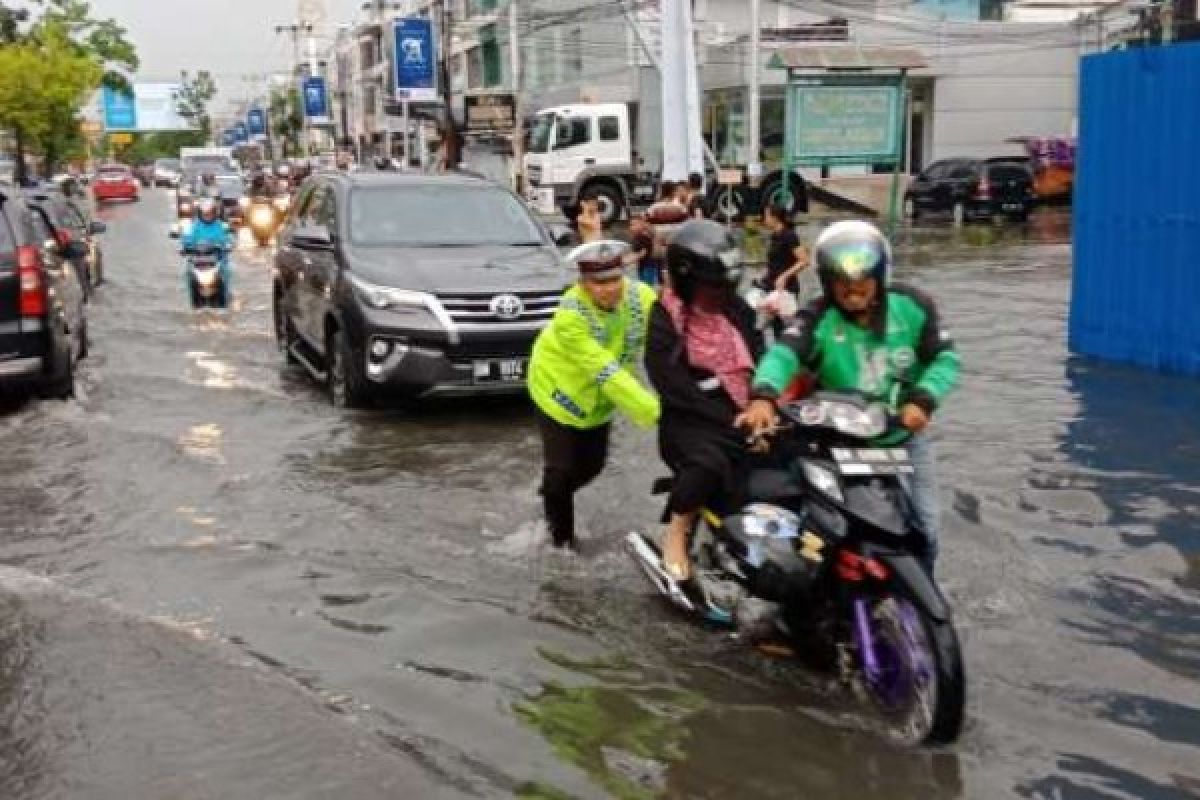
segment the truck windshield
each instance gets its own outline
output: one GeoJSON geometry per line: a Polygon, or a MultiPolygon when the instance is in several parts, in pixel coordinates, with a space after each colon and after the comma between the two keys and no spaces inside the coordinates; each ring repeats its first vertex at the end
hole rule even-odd
{"type": "Polygon", "coordinates": [[[536,123],[532,130],[528,152],[535,153],[545,153],[549,152],[551,136],[556,127],[557,117],[553,114],[542,114],[537,117],[536,123]]]}

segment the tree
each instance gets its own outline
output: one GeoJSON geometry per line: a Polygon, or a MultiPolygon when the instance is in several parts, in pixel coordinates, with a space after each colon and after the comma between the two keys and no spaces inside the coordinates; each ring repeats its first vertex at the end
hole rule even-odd
{"type": "Polygon", "coordinates": [[[40,37],[0,47],[0,126],[13,130],[17,141],[17,169],[23,174],[23,152],[26,141],[38,145],[43,154],[55,158],[55,147],[64,147],[70,137],[67,131],[77,129],[76,115],[88,96],[102,82],[103,70],[95,61],[79,53],[63,32],[51,26],[40,37]]]}
{"type": "Polygon", "coordinates": [[[283,141],[284,156],[299,154],[301,150],[299,140],[304,127],[304,120],[301,96],[299,90],[295,88],[273,90],[270,99],[269,112],[272,134],[283,141]]]}
{"type": "Polygon", "coordinates": [[[24,153],[27,142],[39,146],[50,165],[83,145],[76,118],[90,91],[101,84],[127,92],[131,86],[124,72],[136,70],[139,63],[135,48],[127,39],[127,31],[113,19],[93,19],[87,0],[29,0],[43,9],[39,15],[26,7],[13,8],[11,3],[0,3],[0,49],[5,57],[0,75],[0,89],[9,104],[0,103],[0,125],[7,124],[15,132],[17,180],[25,181],[24,153]],[[29,70],[29,57],[48,59],[29,70]]]}
{"type": "Polygon", "coordinates": [[[204,141],[208,140],[211,134],[211,118],[208,112],[208,106],[217,93],[216,83],[209,71],[199,71],[193,78],[187,71],[182,71],[180,87],[177,97],[177,110],[180,116],[201,132],[204,141]]]}

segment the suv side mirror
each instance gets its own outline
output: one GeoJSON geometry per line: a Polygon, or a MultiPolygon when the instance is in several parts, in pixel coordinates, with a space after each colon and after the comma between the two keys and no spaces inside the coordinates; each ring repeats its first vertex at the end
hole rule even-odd
{"type": "Polygon", "coordinates": [[[572,243],[574,237],[570,228],[564,225],[555,223],[548,226],[548,231],[555,245],[559,247],[565,247],[572,243]]]}
{"type": "Polygon", "coordinates": [[[302,249],[323,250],[329,250],[333,249],[334,237],[327,227],[319,225],[303,225],[296,228],[291,235],[292,244],[302,249]]]}
{"type": "Polygon", "coordinates": [[[89,231],[91,235],[97,235],[106,233],[107,227],[104,222],[96,221],[90,222],[89,231]]]}

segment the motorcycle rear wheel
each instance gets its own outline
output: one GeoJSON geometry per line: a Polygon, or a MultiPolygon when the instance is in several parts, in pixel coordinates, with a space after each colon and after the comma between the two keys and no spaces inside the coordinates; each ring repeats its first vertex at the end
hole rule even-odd
{"type": "Polygon", "coordinates": [[[890,733],[907,744],[941,745],[954,741],[960,734],[964,717],[966,684],[961,649],[951,620],[939,623],[904,596],[894,595],[877,600],[871,610],[875,649],[880,673],[875,681],[865,680],[867,692],[875,706],[889,723],[890,733]]]}

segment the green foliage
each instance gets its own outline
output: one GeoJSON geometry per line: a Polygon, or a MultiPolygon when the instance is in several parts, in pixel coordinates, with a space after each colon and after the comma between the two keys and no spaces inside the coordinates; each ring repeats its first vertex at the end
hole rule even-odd
{"type": "Polygon", "coordinates": [[[180,88],[177,97],[177,110],[180,116],[196,128],[202,135],[202,141],[207,141],[211,134],[211,118],[208,112],[209,105],[217,93],[217,86],[210,72],[201,70],[193,76],[184,70],[181,74],[180,88]]]}
{"type": "Polygon", "coordinates": [[[178,158],[182,147],[203,146],[207,140],[201,131],[171,131],[140,134],[135,135],[135,141],[122,152],[122,158],[132,164],[151,162],[159,158],[178,158]]]}
{"type": "Polygon", "coordinates": [[[51,25],[42,30],[40,36],[0,47],[0,126],[15,131],[22,141],[33,144],[52,161],[71,146],[78,135],[76,115],[88,96],[100,83],[103,70],[94,60],[82,54],[70,43],[63,28],[51,25]]]}
{"type": "Polygon", "coordinates": [[[302,101],[299,90],[294,88],[272,90],[268,112],[273,135],[284,142],[285,155],[295,155],[300,153],[300,138],[304,125],[302,101]]]}
{"type": "Polygon", "coordinates": [[[113,19],[92,19],[90,4],[84,0],[47,0],[47,8],[28,34],[34,38],[42,36],[47,29],[52,28],[65,32],[66,37],[79,55],[93,59],[103,68],[103,85],[118,90],[128,91],[130,87],[126,72],[136,71],[140,63],[134,45],[127,39],[127,30],[113,19]]]}

